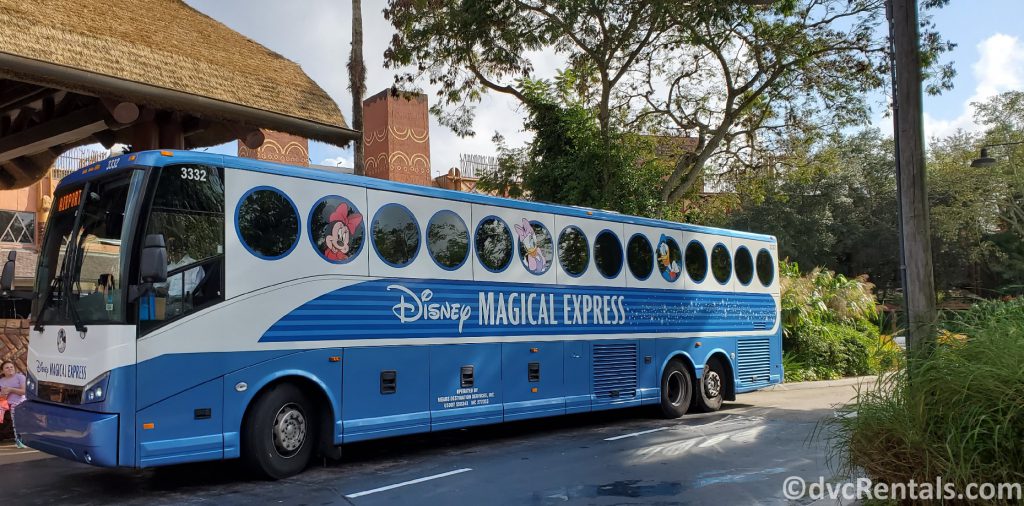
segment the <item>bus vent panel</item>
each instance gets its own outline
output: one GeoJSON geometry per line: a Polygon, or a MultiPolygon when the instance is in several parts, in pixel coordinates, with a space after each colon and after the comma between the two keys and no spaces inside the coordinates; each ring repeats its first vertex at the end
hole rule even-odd
{"type": "Polygon", "coordinates": [[[633,343],[614,343],[610,344],[593,344],[593,391],[595,396],[599,398],[630,398],[636,396],[638,359],[637,355],[637,345],[633,343]]]}
{"type": "Polygon", "coordinates": [[[769,383],[770,367],[770,343],[768,338],[762,339],[749,339],[737,341],[737,356],[739,382],[745,386],[769,383]]]}

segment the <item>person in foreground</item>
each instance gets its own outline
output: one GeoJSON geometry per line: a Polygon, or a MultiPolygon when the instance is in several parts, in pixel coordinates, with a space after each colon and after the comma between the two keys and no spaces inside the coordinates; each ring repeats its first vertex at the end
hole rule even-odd
{"type": "Polygon", "coordinates": [[[14,421],[13,412],[17,405],[24,401],[26,379],[25,375],[17,371],[15,364],[11,361],[5,360],[0,367],[0,423],[7,424],[11,424],[16,446],[19,448],[26,448],[18,436],[14,421]]]}

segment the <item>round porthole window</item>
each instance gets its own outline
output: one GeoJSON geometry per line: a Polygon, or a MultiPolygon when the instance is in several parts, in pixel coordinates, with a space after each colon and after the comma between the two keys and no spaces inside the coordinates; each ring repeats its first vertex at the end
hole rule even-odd
{"type": "Polygon", "coordinates": [[[627,264],[633,276],[639,280],[646,280],[651,274],[653,270],[654,258],[653,250],[650,241],[643,235],[638,233],[632,236],[627,244],[627,264]]]}
{"type": "Polygon", "coordinates": [[[299,220],[297,208],[290,198],[278,189],[264,186],[251,189],[241,197],[236,213],[236,231],[244,247],[253,255],[266,260],[275,260],[287,256],[297,245],[299,233],[299,220]]]}
{"type": "Polygon", "coordinates": [[[714,277],[718,283],[723,284],[727,283],[732,273],[732,262],[728,250],[725,245],[719,243],[712,249],[711,258],[711,269],[714,277]]]}
{"type": "Polygon", "coordinates": [[[698,240],[693,240],[687,246],[685,253],[685,264],[688,276],[695,282],[699,283],[704,281],[706,277],[708,269],[708,256],[705,248],[698,240]]]}
{"type": "Polygon", "coordinates": [[[400,204],[387,204],[379,209],[374,217],[371,229],[374,248],[381,259],[389,266],[399,268],[409,265],[415,258],[419,250],[420,240],[420,232],[415,218],[409,210],[400,204]]]}
{"type": "Polygon", "coordinates": [[[604,230],[597,235],[594,242],[594,257],[597,270],[605,277],[610,279],[617,277],[621,270],[623,262],[623,252],[621,243],[618,237],[610,230],[604,230]]]}
{"type": "Polygon", "coordinates": [[[745,246],[740,246],[736,251],[734,257],[734,264],[736,279],[743,285],[749,285],[752,280],[754,273],[754,262],[749,250],[745,246]]]}
{"type": "Polygon", "coordinates": [[[563,270],[571,276],[577,277],[583,274],[586,270],[589,264],[590,254],[587,238],[583,231],[578,227],[570,225],[564,228],[559,236],[558,245],[558,255],[560,264],[563,270]]]}
{"type": "Polygon", "coordinates": [[[364,241],[365,229],[363,216],[352,202],[342,197],[332,195],[320,199],[312,208],[308,222],[309,236],[318,254],[326,260],[333,263],[342,264],[349,262],[357,256],[361,250],[364,241]]]}
{"type": "Polygon", "coordinates": [[[682,254],[677,242],[673,238],[663,235],[660,238],[657,251],[657,263],[660,274],[667,282],[674,282],[678,279],[681,272],[682,254]]]}
{"type": "Polygon", "coordinates": [[[540,222],[523,219],[521,223],[514,226],[518,239],[518,253],[523,266],[531,273],[537,275],[545,274],[552,263],[554,254],[552,237],[545,226],[540,222]]]}
{"type": "Polygon", "coordinates": [[[469,251],[469,240],[468,229],[465,223],[459,215],[452,211],[443,210],[436,213],[428,222],[426,235],[428,252],[436,264],[446,270],[455,270],[462,266],[468,257],[469,251]]]}
{"type": "Polygon", "coordinates": [[[492,272],[500,272],[506,269],[511,262],[513,250],[513,239],[509,227],[501,219],[494,216],[489,216],[480,221],[476,229],[474,241],[477,257],[484,268],[492,272]]]}
{"type": "Polygon", "coordinates": [[[763,286],[767,287],[771,285],[774,280],[775,272],[775,263],[770,252],[766,249],[761,249],[758,254],[756,261],[756,269],[759,280],[763,286]]]}

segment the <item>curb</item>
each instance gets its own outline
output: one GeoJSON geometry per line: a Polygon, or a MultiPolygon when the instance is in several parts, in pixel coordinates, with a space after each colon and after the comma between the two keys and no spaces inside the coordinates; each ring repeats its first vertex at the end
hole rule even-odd
{"type": "Polygon", "coordinates": [[[847,386],[856,386],[860,385],[867,386],[873,385],[877,380],[877,376],[860,376],[833,380],[801,382],[777,384],[760,390],[763,391],[780,391],[801,390],[847,386]]]}

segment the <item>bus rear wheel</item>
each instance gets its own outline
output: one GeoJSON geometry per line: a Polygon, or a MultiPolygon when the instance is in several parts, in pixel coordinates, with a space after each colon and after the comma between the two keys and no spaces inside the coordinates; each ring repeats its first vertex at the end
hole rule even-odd
{"type": "Polygon", "coordinates": [[[721,407],[723,402],[726,379],[724,369],[718,359],[713,358],[705,365],[702,376],[699,382],[699,391],[693,398],[696,410],[703,412],[711,412],[718,411],[721,407]]]}
{"type": "Polygon", "coordinates": [[[678,418],[685,414],[690,404],[693,391],[690,373],[683,364],[677,361],[672,361],[667,365],[662,377],[661,386],[661,401],[660,405],[663,416],[667,418],[678,418]]]}
{"type": "Polygon", "coordinates": [[[259,396],[248,413],[243,429],[242,440],[243,456],[249,468],[261,475],[271,479],[282,479],[299,473],[308,466],[314,450],[316,439],[316,416],[306,395],[295,385],[281,382],[259,396]]]}

